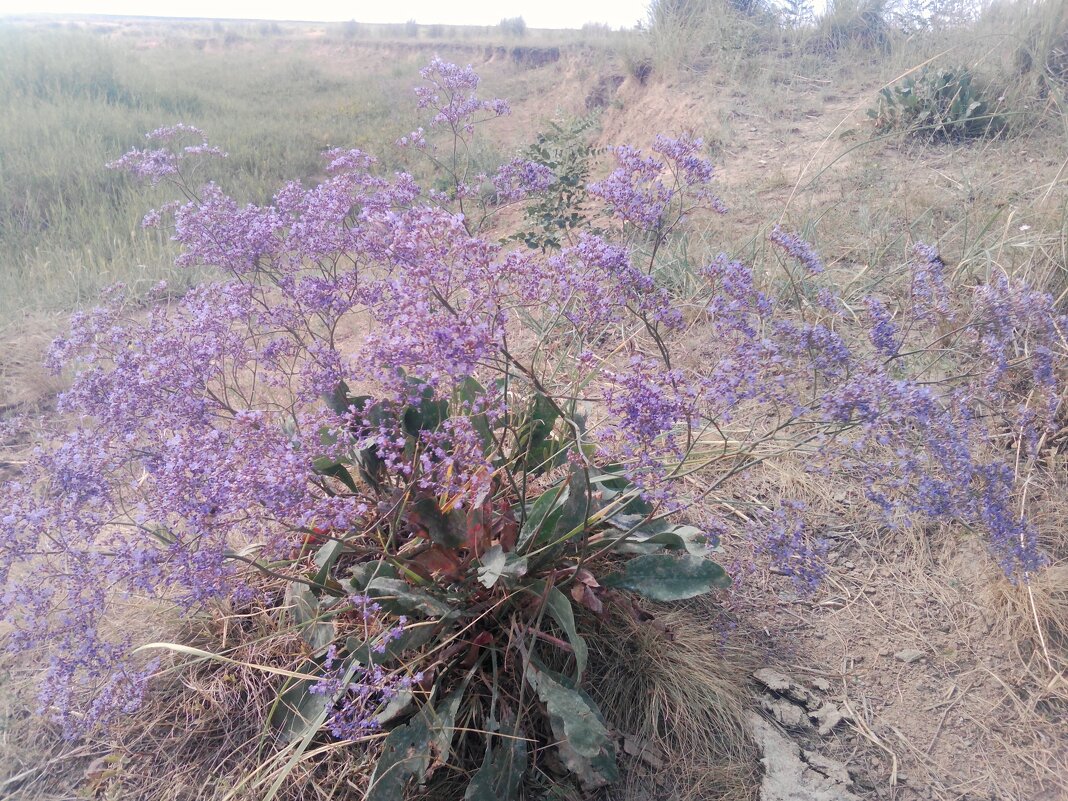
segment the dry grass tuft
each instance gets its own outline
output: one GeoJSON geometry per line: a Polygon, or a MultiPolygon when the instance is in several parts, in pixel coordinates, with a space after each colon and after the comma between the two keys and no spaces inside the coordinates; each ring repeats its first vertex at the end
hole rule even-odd
{"type": "MultiPolygon", "coordinates": [[[[132,798],[147,801],[260,801],[276,783],[280,801],[313,801],[363,797],[377,749],[318,739],[298,757],[281,741],[269,717],[285,679],[262,669],[305,670],[308,651],[299,634],[289,629],[277,598],[240,609],[210,611],[171,636],[171,640],[226,657],[229,662],[169,655],[140,712],[126,718],[105,738],[66,744],[45,723],[26,712],[25,698],[0,698],[0,760],[12,767],[0,773],[0,797],[14,790],[24,801],[53,801],[70,798],[132,798]]],[[[735,801],[752,799],[759,768],[741,719],[748,706],[746,679],[757,663],[710,622],[718,614],[709,600],[668,607],[650,607],[650,619],[639,620],[618,608],[605,621],[590,622],[591,665],[587,685],[621,737],[620,761],[626,780],[606,790],[613,801],[628,801],[663,792],[680,801],[714,798],[735,801]]],[[[412,789],[412,798],[461,799],[467,784],[462,771],[442,771],[426,788],[412,789]]],[[[553,790],[561,800],[572,790],[562,786],[553,790]]]]}
{"type": "Polygon", "coordinates": [[[651,620],[639,620],[619,609],[590,636],[591,665],[589,679],[590,691],[623,736],[626,777],[621,785],[610,790],[615,801],[661,797],[685,801],[714,798],[730,801],[754,798],[759,767],[743,721],[749,697],[745,682],[756,664],[752,655],[727,636],[712,622],[720,615],[708,599],[670,607],[650,607],[651,620]]]}
{"type": "Polygon", "coordinates": [[[286,678],[265,672],[262,667],[299,671],[306,666],[307,650],[298,633],[292,630],[277,607],[259,604],[202,620],[176,640],[226,657],[232,662],[176,657],[169,668],[165,668],[141,711],[127,719],[107,740],[108,774],[92,789],[106,797],[133,798],[156,801],[240,801],[265,798],[271,785],[279,783],[276,798],[309,801],[361,796],[369,771],[369,750],[332,743],[315,743],[290,765],[295,750],[281,742],[269,718],[286,678]]]}
{"type": "Polygon", "coordinates": [[[1031,515],[1040,531],[1040,539],[1044,552],[1049,555],[1050,564],[1031,578],[1029,582],[1013,584],[998,575],[991,581],[985,602],[997,618],[999,631],[1013,643],[1036,692],[1057,700],[1068,713],[1068,533],[1062,525],[1068,510],[1064,471],[1064,456],[1054,455],[1060,467],[1045,477],[1044,485],[1030,501],[1031,515]]]}

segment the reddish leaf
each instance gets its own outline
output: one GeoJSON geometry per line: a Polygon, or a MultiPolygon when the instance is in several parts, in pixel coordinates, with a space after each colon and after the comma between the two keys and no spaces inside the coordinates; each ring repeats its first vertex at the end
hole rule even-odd
{"type": "Polygon", "coordinates": [[[467,515],[467,529],[465,545],[469,553],[469,559],[481,557],[489,547],[490,539],[490,527],[492,519],[492,502],[488,501],[478,506],[473,506],[467,515]]]}
{"type": "Polygon", "coordinates": [[[580,568],[575,575],[576,580],[587,586],[592,588],[599,587],[600,585],[594,576],[589,571],[584,568],[580,568]]]}
{"type": "Polygon", "coordinates": [[[431,578],[437,575],[453,580],[457,580],[463,575],[463,569],[460,560],[455,552],[438,545],[433,545],[410,559],[408,563],[412,570],[424,578],[431,578]]]}
{"type": "Polygon", "coordinates": [[[599,598],[590,587],[581,583],[577,583],[572,586],[570,593],[574,600],[597,614],[603,613],[603,604],[599,598]]]}
{"type": "Polygon", "coordinates": [[[471,667],[477,659],[480,650],[493,642],[493,635],[488,631],[484,630],[477,635],[470,642],[467,654],[465,655],[464,662],[465,667],[471,667]]]}
{"type": "Polygon", "coordinates": [[[493,521],[492,532],[493,538],[497,540],[505,552],[511,552],[515,547],[520,529],[519,525],[511,511],[511,507],[506,500],[501,499],[497,506],[497,513],[493,521]]]}

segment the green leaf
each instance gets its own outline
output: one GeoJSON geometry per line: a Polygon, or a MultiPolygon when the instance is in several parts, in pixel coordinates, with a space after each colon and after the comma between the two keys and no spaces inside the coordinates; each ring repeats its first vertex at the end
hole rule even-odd
{"type": "Polygon", "coordinates": [[[402,689],[395,695],[389,699],[385,706],[375,717],[375,721],[379,724],[386,724],[400,717],[411,705],[414,701],[414,693],[409,689],[402,689]]]}
{"type": "Polygon", "coordinates": [[[350,407],[355,406],[357,410],[361,410],[370,397],[366,395],[356,396],[351,396],[349,386],[343,380],[338,382],[332,393],[324,397],[327,404],[334,412],[340,415],[347,413],[350,407]]]}
{"type": "MultiPolygon", "coordinates": [[[[435,431],[448,417],[448,405],[447,401],[434,398],[434,391],[432,387],[426,386],[423,390],[418,404],[406,406],[403,413],[402,422],[405,430],[410,436],[417,437],[422,430],[435,431]]],[[[409,384],[417,385],[421,382],[410,379],[409,384]]]]}
{"type": "Polygon", "coordinates": [[[367,595],[382,602],[382,606],[393,611],[406,612],[417,611],[431,617],[452,616],[453,608],[443,601],[423,591],[412,587],[403,580],[394,578],[376,577],[367,584],[365,591],[367,595]]]}
{"type": "Polygon", "coordinates": [[[556,447],[549,439],[553,429],[560,415],[556,407],[548,397],[539,391],[533,397],[529,408],[521,423],[517,427],[519,431],[519,451],[524,454],[524,463],[535,473],[543,472],[548,466],[547,462],[551,459],[556,447]]]}
{"type": "Polygon", "coordinates": [[[622,573],[606,577],[601,583],[605,586],[631,590],[655,601],[670,601],[686,599],[706,593],[715,588],[724,588],[730,585],[730,579],[720,565],[708,559],[688,554],[680,557],[664,554],[651,554],[636,557],[627,562],[622,573]]]}
{"type": "Polygon", "coordinates": [[[588,647],[585,639],[578,634],[572,605],[569,599],[556,587],[552,587],[546,597],[546,609],[550,615],[560,626],[564,631],[573,648],[576,666],[575,679],[576,685],[580,683],[588,660],[588,647]]]}
{"type": "Polygon", "coordinates": [[[271,716],[271,723],[278,727],[282,739],[286,742],[296,741],[307,735],[312,726],[316,732],[322,724],[328,710],[336,701],[339,694],[313,693],[309,690],[319,682],[311,680],[297,680],[279,696],[278,703],[271,716]]]}
{"type": "Polygon", "coordinates": [[[567,496],[563,505],[561,514],[554,528],[554,536],[559,537],[571,532],[581,534],[590,515],[597,511],[597,505],[592,497],[591,484],[587,482],[585,472],[578,468],[574,468],[569,478],[567,496]]]}
{"type": "Polygon", "coordinates": [[[546,706],[551,719],[556,718],[562,730],[563,738],[576,753],[587,758],[594,758],[610,740],[609,733],[595,705],[583,695],[557,681],[545,670],[540,670],[528,664],[527,676],[537,693],[539,698],[546,706]]]}
{"type": "Polygon", "coordinates": [[[656,553],[664,550],[683,551],[695,556],[703,556],[709,552],[709,544],[704,534],[696,527],[684,525],[671,525],[658,530],[655,526],[648,529],[641,527],[631,532],[627,538],[616,547],[618,551],[624,553],[647,554],[656,553]]]}
{"type": "Polygon", "coordinates": [[[406,724],[395,728],[385,739],[380,757],[375,767],[365,801],[403,801],[405,787],[410,779],[422,780],[430,765],[433,734],[431,727],[432,713],[428,707],[424,707],[406,724]]]}
{"type": "Polygon", "coordinates": [[[459,510],[454,510],[447,514],[443,513],[438,505],[437,499],[433,497],[420,497],[411,502],[411,508],[416,517],[416,521],[426,529],[429,536],[432,541],[448,548],[458,548],[466,542],[466,515],[459,510]]]}
{"type": "Polygon", "coordinates": [[[356,483],[349,471],[340,463],[328,457],[316,457],[313,461],[313,468],[318,474],[334,478],[340,481],[349,489],[354,492],[358,492],[358,488],[356,483]]]}
{"type": "Polygon", "coordinates": [[[492,587],[502,575],[523,576],[527,570],[527,558],[512,552],[506,554],[498,543],[481,557],[481,566],[477,569],[478,581],[488,588],[492,587]]]}
{"type": "Polygon", "coordinates": [[[366,666],[386,664],[391,661],[401,661],[403,654],[407,651],[420,648],[432,639],[436,628],[434,624],[420,623],[415,624],[409,623],[400,636],[389,641],[383,650],[379,650],[380,636],[366,640],[356,637],[349,637],[345,643],[346,650],[361,664],[366,666]]]}
{"type": "Polygon", "coordinates": [[[568,496],[568,483],[562,483],[548,489],[537,498],[528,511],[519,535],[515,551],[521,552],[543,531],[555,531],[555,525],[562,512],[562,507],[568,496]]]}
{"type": "Polygon", "coordinates": [[[319,600],[310,587],[300,582],[290,582],[287,592],[289,607],[295,626],[314,652],[327,647],[334,638],[334,625],[328,620],[322,619],[319,600]]]}
{"type": "Polygon", "coordinates": [[[516,737],[501,737],[499,745],[488,750],[482,765],[475,774],[465,792],[464,801],[512,801],[517,798],[523,776],[528,765],[527,742],[520,737],[518,728],[516,737]]]}
{"type": "MultiPolygon", "coordinates": [[[[282,737],[287,743],[302,740],[310,741],[323,725],[330,711],[361,665],[356,661],[351,659],[346,666],[343,678],[339,685],[340,689],[332,693],[312,693],[311,688],[319,683],[318,679],[300,679],[287,686],[278,698],[278,702],[271,713],[271,723],[279,728],[282,737]]],[[[302,672],[322,675],[322,668],[317,662],[310,662],[302,672]]]]}
{"type": "Polygon", "coordinates": [[[363,592],[371,580],[377,577],[388,578],[398,578],[396,570],[391,564],[383,560],[358,563],[350,567],[349,571],[352,577],[349,583],[359,592],[363,592]]]}
{"type": "Polygon", "coordinates": [[[471,414],[471,409],[486,396],[486,391],[482,384],[472,377],[467,376],[461,384],[457,394],[458,405],[457,414],[469,417],[472,426],[482,440],[483,453],[490,454],[496,446],[487,414],[471,414]]]}
{"type": "Polygon", "coordinates": [[[337,559],[344,550],[344,543],[339,540],[333,539],[328,541],[318,549],[314,557],[314,561],[319,568],[313,580],[317,584],[321,585],[325,584],[329,576],[330,571],[337,559]]]}
{"type": "Polygon", "coordinates": [[[618,778],[614,743],[594,702],[584,692],[569,687],[555,678],[551,671],[536,667],[533,657],[526,673],[528,679],[547,708],[552,729],[562,761],[587,787],[594,788],[613,782],[618,778]]]}
{"type": "Polygon", "coordinates": [[[450,754],[452,741],[454,734],[456,716],[468,682],[464,682],[462,686],[443,700],[436,709],[438,723],[434,738],[434,747],[439,761],[447,764],[450,754]]]}

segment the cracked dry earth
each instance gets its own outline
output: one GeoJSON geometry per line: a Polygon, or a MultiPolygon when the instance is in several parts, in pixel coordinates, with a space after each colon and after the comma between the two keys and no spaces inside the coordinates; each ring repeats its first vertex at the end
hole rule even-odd
{"type": "Polygon", "coordinates": [[[765,576],[766,589],[778,590],[777,608],[749,612],[763,619],[767,661],[776,665],[753,673],[753,685],[759,713],[751,715],[751,731],[763,753],[764,777],[761,801],[853,801],[857,799],[893,799],[899,801],[1060,801],[1068,797],[1068,703],[1064,675],[1048,669],[1040,649],[1021,642],[997,613],[997,577],[978,541],[936,537],[927,549],[923,543],[866,543],[858,538],[839,542],[826,588],[812,598],[798,598],[773,576],[765,576]]]}

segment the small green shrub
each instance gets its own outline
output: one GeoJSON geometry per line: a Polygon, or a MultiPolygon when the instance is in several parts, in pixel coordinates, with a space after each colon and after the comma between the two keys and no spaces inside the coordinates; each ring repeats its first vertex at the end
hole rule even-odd
{"type": "Polygon", "coordinates": [[[557,180],[543,194],[528,205],[524,212],[528,224],[513,238],[534,249],[553,250],[574,242],[578,232],[589,227],[592,214],[587,186],[594,158],[603,151],[587,141],[587,133],[594,124],[594,117],[585,117],[569,122],[551,122],[549,131],[538,133],[535,143],[524,152],[525,157],[552,170],[557,180]]]}
{"type": "Polygon", "coordinates": [[[929,140],[959,140],[997,135],[1005,130],[1005,122],[995,105],[986,98],[986,93],[968,69],[962,68],[926,68],[916,77],[909,77],[898,84],[881,90],[876,106],[868,110],[868,115],[873,121],[877,133],[900,131],[929,140]]]}

